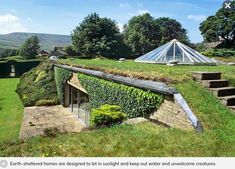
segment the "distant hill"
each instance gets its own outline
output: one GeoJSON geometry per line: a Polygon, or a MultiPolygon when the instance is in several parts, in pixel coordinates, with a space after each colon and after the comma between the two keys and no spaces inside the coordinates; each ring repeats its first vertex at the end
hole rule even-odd
{"type": "Polygon", "coordinates": [[[20,33],[16,32],[18,33],[2,34],[0,34],[0,48],[19,48],[26,39],[32,36],[36,36],[40,39],[40,43],[41,49],[46,50],[51,50],[56,46],[67,46],[73,43],[71,41],[71,36],[67,35],[46,34],[40,33],[20,33]]]}

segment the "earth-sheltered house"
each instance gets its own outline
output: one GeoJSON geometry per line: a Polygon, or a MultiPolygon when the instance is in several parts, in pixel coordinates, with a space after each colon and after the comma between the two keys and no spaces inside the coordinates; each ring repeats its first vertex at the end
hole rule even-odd
{"type": "Polygon", "coordinates": [[[176,89],[168,86],[165,83],[146,80],[135,79],[130,77],[126,77],[118,75],[104,73],[104,72],[81,68],[58,64],[54,65],[58,96],[61,104],[68,108],[87,126],[89,126],[91,108],[97,108],[104,104],[119,105],[129,118],[141,117],[145,117],[159,123],[159,122],[170,127],[173,127],[185,130],[202,130],[202,126],[197,118],[191,110],[184,99],[176,89]]]}

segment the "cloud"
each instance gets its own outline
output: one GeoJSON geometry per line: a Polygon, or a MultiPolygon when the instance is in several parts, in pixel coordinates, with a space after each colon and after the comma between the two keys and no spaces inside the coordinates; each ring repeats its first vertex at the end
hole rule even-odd
{"type": "Polygon", "coordinates": [[[10,14],[6,14],[4,15],[0,15],[0,34],[5,34],[15,32],[26,32],[27,30],[23,25],[20,18],[14,15],[10,14]]]}
{"type": "Polygon", "coordinates": [[[121,23],[117,23],[118,29],[119,27],[120,32],[123,32],[123,26],[125,26],[121,23]]]}
{"type": "Polygon", "coordinates": [[[129,18],[134,16],[141,15],[142,15],[146,13],[151,13],[149,10],[145,9],[139,9],[137,10],[136,10],[132,12],[128,12],[126,16],[129,18]]]}
{"type": "Polygon", "coordinates": [[[150,13],[148,10],[144,9],[140,9],[140,11],[139,9],[137,13],[141,15],[146,13],[150,13]]]}
{"type": "Polygon", "coordinates": [[[196,21],[202,21],[206,19],[208,17],[204,15],[193,15],[191,14],[187,16],[187,19],[190,19],[196,21]]]}

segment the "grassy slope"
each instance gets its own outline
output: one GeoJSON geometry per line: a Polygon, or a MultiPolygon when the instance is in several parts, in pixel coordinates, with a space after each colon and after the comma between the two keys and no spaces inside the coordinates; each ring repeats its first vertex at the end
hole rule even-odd
{"type": "Polygon", "coordinates": [[[0,142],[11,141],[17,140],[21,123],[23,112],[23,106],[18,96],[15,92],[16,86],[19,81],[19,79],[0,79],[0,142]]]}
{"type": "Polygon", "coordinates": [[[148,79],[166,82],[171,83],[176,83],[184,81],[186,81],[192,78],[191,75],[191,71],[221,71],[223,74],[223,78],[229,79],[232,84],[235,85],[235,66],[228,66],[224,65],[218,66],[178,66],[172,67],[163,65],[155,64],[148,64],[138,63],[131,61],[120,62],[111,60],[91,60],[79,59],[71,60],[67,59],[65,60],[60,60],[59,62],[67,64],[71,64],[74,65],[81,67],[90,68],[98,70],[102,70],[109,73],[113,73],[128,76],[146,79],[148,79]]]}
{"type": "Polygon", "coordinates": [[[176,84],[177,88],[185,98],[194,112],[200,120],[202,124],[205,129],[205,133],[209,137],[214,138],[215,144],[217,144],[217,151],[220,151],[221,154],[217,154],[220,156],[231,154],[235,155],[235,116],[234,112],[226,108],[215,96],[210,93],[205,89],[198,84],[193,81],[189,81],[186,83],[176,84]]]}
{"type": "Polygon", "coordinates": [[[20,79],[19,85],[17,87],[17,92],[22,100],[24,106],[34,106],[38,101],[43,100],[49,100],[53,102],[54,104],[58,104],[57,94],[55,81],[54,78],[53,64],[52,63],[48,61],[44,61],[37,66],[21,76],[20,79]]]}

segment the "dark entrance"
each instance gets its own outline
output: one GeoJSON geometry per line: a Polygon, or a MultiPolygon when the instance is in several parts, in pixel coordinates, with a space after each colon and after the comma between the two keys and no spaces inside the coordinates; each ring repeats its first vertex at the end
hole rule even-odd
{"type": "Polygon", "coordinates": [[[74,114],[87,126],[89,126],[90,116],[90,109],[89,98],[88,94],[76,88],[71,85],[69,85],[69,107],[74,114]]]}

